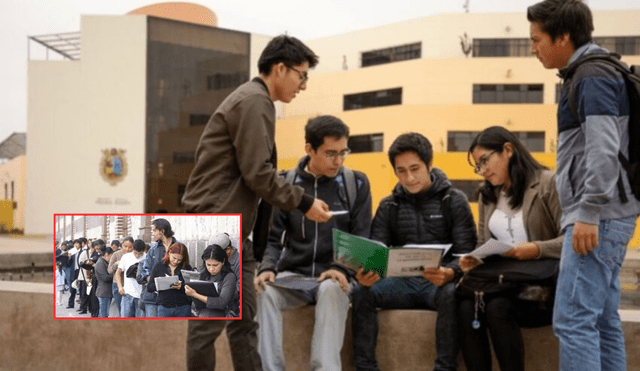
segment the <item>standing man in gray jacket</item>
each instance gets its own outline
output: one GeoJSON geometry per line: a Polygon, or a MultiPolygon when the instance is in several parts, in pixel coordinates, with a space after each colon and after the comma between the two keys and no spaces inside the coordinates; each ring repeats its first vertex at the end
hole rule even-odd
{"type": "Polygon", "coordinates": [[[310,220],[326,222],[331,216],[325,203],[306,194],[302,188],[289,184],[277,174],[277,154],[275,144],[275,101],[290,103],[300,91],[306,89],[309,70],[317,65],[319,59],[309,48],[296,38],[284,34],[271,40],[263,51],[258,62],[259,76],[239,87],[226,98],[213,114],[205,128],[196,151],[196,164],[187,184],[183,202],[186,212],[203,213],[236,213],[242,215],[242,320],[229,321],[212,321],[190,320],[187,341],[187,361],[189,370],[211,370],[215,368],[215,354],[214,341],[226,326],[235,370],[262,370],[260,359],[256,348],[258,324],[254,320],[256,312],[256,302],[253,284],[255,265],[252,242],[263,238],[268,232],[271,210],[269,204],[288,211],[297,208],[310,220]],[[259,214],[259,200],[264,201],[259,214]]]}
{"type": "Polygon", "coordinates": [[[547,69],[558,69],[564,83],[558,106],[557,188],[562,209],[561,226],[565,233],[554,310],[554,331],[560,342],[560,370],[626,370],[624,336],[618,311],[620,296],[619,274],[629,240],[633,234],[640,208],[631,190],[626,172],[617,158],[619,153],[628,158],[629,131],[628,127],[630,106],[623,76],[612,67],[600,63],[588,62],[580,66],[571,77],[568,72],[573,64],[588,55],[609,53],[592,42],[593,21],[590,9],[580,0],[545,0],[528,8],[527,16],[529,21],[533,52],[547,69]],[[576,102],[576,117],[570,106],[570,101],[576,102]]]}

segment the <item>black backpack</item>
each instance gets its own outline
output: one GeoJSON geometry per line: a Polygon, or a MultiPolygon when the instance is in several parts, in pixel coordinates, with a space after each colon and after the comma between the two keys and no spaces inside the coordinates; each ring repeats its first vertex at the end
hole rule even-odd
{"type": "MultiPolygon", "coordinates": [[[[621,151],[618,154],[618,158],[622,166],[626,171],[632,191],[636,199],[640,200],[640,66],[636,65],[628,66],[620,60],[620,55],[615,53],[607,54],[594,54],[588,55],[578,60],[570,66],[566,74],[566,80],[573,76],[580,66],[586,63],[596,63],[604,65],[614,69],[622,74],[625,82],[630,107],[628,131],[629,135],[628,158],[624,156],[621,151]]],[[[569,103],[571,112],[574,119],[579,123],[579,119],[575,99],[575,85],[572,83],[570,87],[569,98],[569,103]]],[[[628,202],[621,177],[618,180],[618,188],[621,201],[624,203],[628,202]]]]}

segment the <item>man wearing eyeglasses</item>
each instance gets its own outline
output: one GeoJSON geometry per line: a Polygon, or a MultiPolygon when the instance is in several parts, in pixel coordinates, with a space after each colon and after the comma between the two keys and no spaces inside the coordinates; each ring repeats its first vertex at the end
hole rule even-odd
{"type": "Polygon", "coordinates": [[[274,216],[268,244],[255,281],[258,294],[259,349],[264,370],[285,370],[285,361],[283,351],[283,328],[282,311],[310,304],[315,304],[315,322],[311,348],[311,370],[342,370],[340,352],[342,347],[349,302],[350,284],[349,276],[355,273],[346,271],[333,263],[332,229],[334,228],[368,238],[371,219],[371,197],[369,181],[364,173],[343,168],[343,163],[349,152],[347,145],[349,129],[340,119],[332,116],[321,116],[309,120],[305,128],[306,156],[302,158],[295,169],[282,175],[290,182],[304,188],[306,193],[325,201],[334,215],[329,222],[321,224],[308,219],[298,210],[289,211],[277,210],[274,216]],[[355,192],[351,195],[348,189],[350,181],[355,192]]]}
{"type": "Polygon", "coordinates": [[[301,91],[306,89],[308,70],[318,64],[318,57],[299,40],[293,37],[282,35],[271,40],[264,49],[258,61],[259,76],[240,86],[225,99],[216,110],[205,127],[196,151],[196,163],[188,182],[183,200],[185,211],[195,213],[233,213],[242,215],[242,319],[230,321],[189,321],[187,341],[187,366],[189,370],[215,370],[215,354],[214,341],[226,327],[235,370],[262,370],[260,359],[256,346],[258,325],[255,321],[256,301],[253,285],[255,268],[254,245],[267,238],[272,205],[288,211],[297,209],[308,219],[319,222],[325,222],[331,218],[328,207],[324,202],[305,193],[302,188],[288,183],[278,175],[276,165],[275,126],[276,116],[274,101],[290,102],[301,91]]]}

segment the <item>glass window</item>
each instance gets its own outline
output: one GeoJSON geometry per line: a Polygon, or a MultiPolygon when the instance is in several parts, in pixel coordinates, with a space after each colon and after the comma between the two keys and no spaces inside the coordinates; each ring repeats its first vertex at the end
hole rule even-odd
{"type": "Polygon", "coordinates": [[[393,105],[397,105],[402,103],[402,88],[395,88],[391,89],[345,95],[344,94],[343,105],[344,111],[374,107],[393,105]]]}
{"type": "MultiPolygon", "coordinates": [[[[447,134],[448,143],[447,144],[447,152],[467,152],[473,140],[479,133],[479,131],[449,131],[447,134]]],[[[545,131],[520,132],[518,131],[513,131],[513,133],[523,144],[530,152],[545,152],[545,131]]]]}
{"type": "Polygon", "coordinates": [[[173,163],[176,164],[194,164],[195,162],[195,151],[188,151],[184,152],[174,152],[173,155],[173,163]]]}
{"type": "Polygon", "coordinates": [[[484,181],[478,180],[451,180],[454,187],[462,191],[467,197],[469,202],[478,202],[478,193],[479,189],[483,182],[484,181]]]}
{"type": "Polygon", "coordinates": [[[605,48],[611,52],[617,53],[621,55],[640,55],[640,36],[633,36],[631,37],[597,37],[593,38],[594,42],[599,45],[605,48]]]}
{"type": "Polygon", "coordinates": [[[216,73],[216,74],[207,76],[207,90],[217,90],[235,88],[240,85],[248,81],[248,77],[245,73],[239,72],[234,72],[230,73],[216,73]]]}
{"type": "Polygon", "coordinates": [[[500,39],[484,39],[473,39],[473,43],[472,47],[473,51],[473,57],[524,57],[531,56],[530,40],[526,38],[508,39],[504,38],[500,39]]]}
{"type": "Polygon", "coordinates": [[[206,125],[211,115],[207,114],[190,114],[189,116],[189,120],[190,126],[199,126],[206,125]]]}
{"type": "Polygon", "coordinates": [[[498,85],[490,84],[473,84],[473,103],[505,103],[509,104],[532,103],[543,103],[543,84],[502,84],[498,85]]]}
{"type": "Polygon", "coordinates": [[[421,58],[421,42],[417,43],[409,44],[398,46],[365,52],[362,53],[362,67],[366,67],[371,66],[389,63],[406,60],[417,59],[421,58]]]}
{"type": "Polygon", "coordinates": [[[375,133],[377,134],[354,135],[349,137],[348,146],[352,153],[383,152],[383,133],[375,133]]]}

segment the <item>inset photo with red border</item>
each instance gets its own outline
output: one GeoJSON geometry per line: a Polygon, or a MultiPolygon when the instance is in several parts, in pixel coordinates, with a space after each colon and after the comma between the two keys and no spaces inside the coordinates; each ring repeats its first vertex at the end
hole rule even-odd
{"type": "Polygon", "coordinates": [[[55,255],[54,266],[54,319],[226,319],[240,319],[242,315],[242,277],[241,214],[54,214],[55,255]]]}

